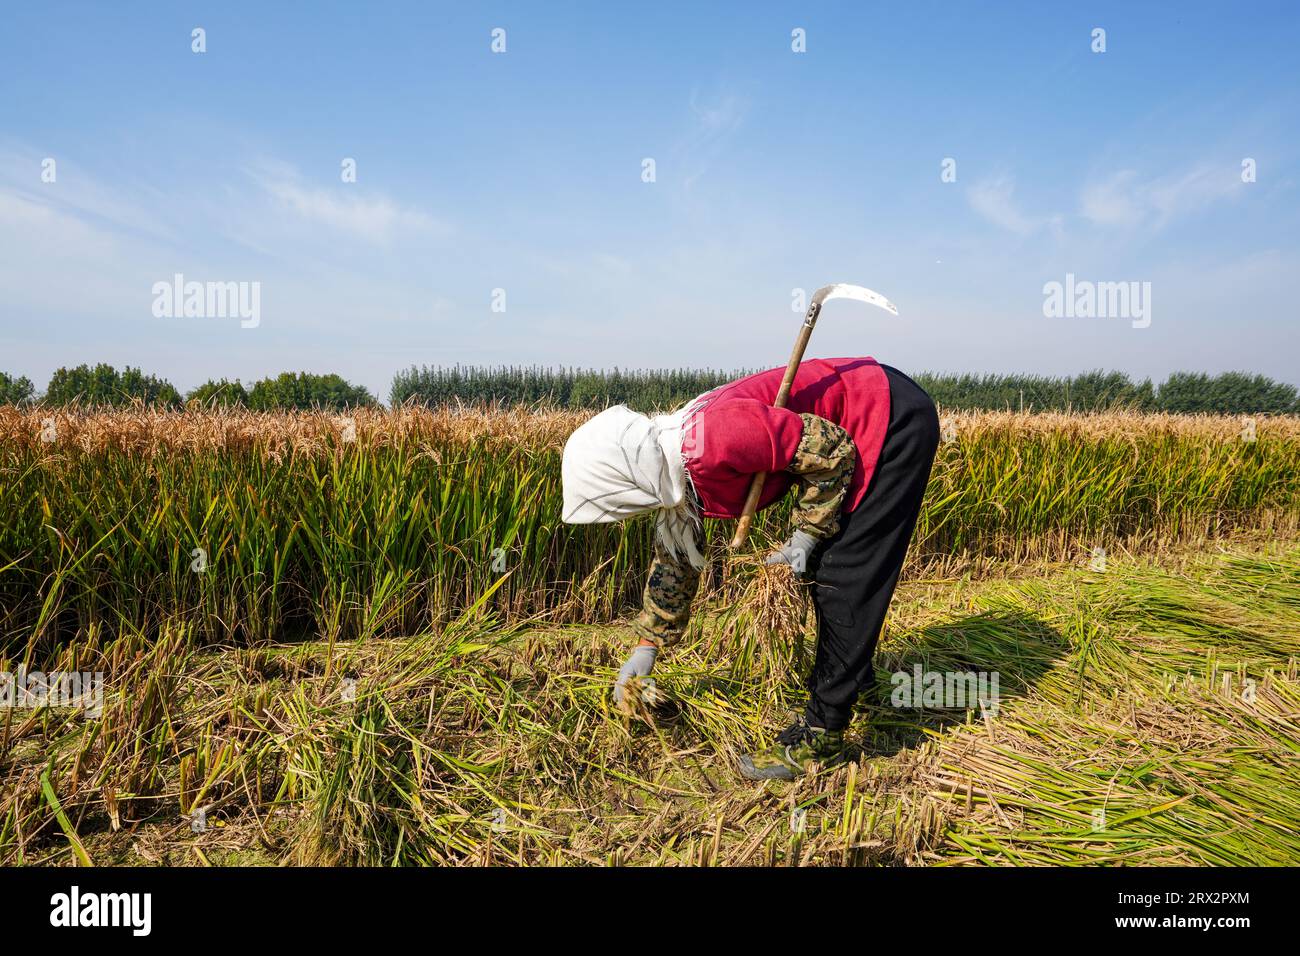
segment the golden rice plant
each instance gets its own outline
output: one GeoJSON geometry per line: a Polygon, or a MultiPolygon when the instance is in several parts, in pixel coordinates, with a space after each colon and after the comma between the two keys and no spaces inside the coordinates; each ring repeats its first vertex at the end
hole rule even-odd
{"type": "MultiPolygon", "coordinates": [[[[172,617],[193,621],[195,641],[249,642],[321,635],[334,639],[407,634],[450,620],[495,583],[491,609],[514,621],[543,614],[555,622],[611,620],[637,599],[649,557],[651,521],[575,528],[560,523],[559,457],[564,441],[586,412],[461,406],[436,409],[359,410],[349,415],[202,409],[97,411],[0,408],[0,640],[46,650],[93,621],[114,629],[149,627],[172,617]]],[[[974,413],[945,416],[945,432],[910,556],[917,562],[1017,561],[1079,558],[1093,549],[1158,548],[1249,531],[1279,535],[1296,529],[1300,507],[1300,419],[1259,418],[1252,431],[1238,418],[1124,414],[1097,415],[974,413]]],[[[788,503],[760,515],[754,538],[756,550],[785,536],[788,503]]],[[[747,580],[715,566],[707,581],[711,590],[747,580]]],[[[726,534],[713,533],[715,554],[726,534]]]]}

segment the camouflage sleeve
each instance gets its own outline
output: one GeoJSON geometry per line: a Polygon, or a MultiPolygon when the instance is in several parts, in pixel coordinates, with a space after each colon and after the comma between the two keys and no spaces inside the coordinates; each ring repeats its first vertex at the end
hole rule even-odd
{"type": "Polygon", "coordinates": [[[698,589],[700,574],[685,558],[674,558],[656,539],[653,562],[643,596],[643,608],[631,625],[636,635],[663,648],[677,642],[684,632],[689,621],[691,603],[698,589]]]}
{"type": "Polygon", "coordinates": [[[854,473],[856,461],[856,449],[851,437],[844,428],[816,415],[802,413],[803,434],[794,457],[786,470],[797,476],[801,490],[793,516],[794,527],[822,540],[838,532],[841,509],[854,473]]]}

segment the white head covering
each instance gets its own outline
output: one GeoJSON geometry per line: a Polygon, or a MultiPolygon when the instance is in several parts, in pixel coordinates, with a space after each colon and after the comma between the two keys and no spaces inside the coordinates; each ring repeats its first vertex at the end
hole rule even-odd
{"type": "Polygon", "coordinates": [[[705,560],[699,550],[700,519],[687,496],[688,479],[682,445],[694,401],[676,412],[651,418],[620,405],[602,411],[575,430],[566,443],[562,459],[563,507],[562,520],[570,524],[607,523],[658,509],[657,535],[670,554],[686,557],[695,568],[702,568],[705,560]]]}

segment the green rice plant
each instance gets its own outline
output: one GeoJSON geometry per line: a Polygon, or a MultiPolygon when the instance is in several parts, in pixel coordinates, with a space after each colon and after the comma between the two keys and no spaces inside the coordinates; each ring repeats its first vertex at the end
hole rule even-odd
{"type": "MultiPolygon", "coordinates": [[[[440,409],[358,410],[346,419],[324,413],[256,413],[236,410],[0,411],[0,644],[39,657],[93,622],[119,631],[156,630],[167,620],[185,620],[199,644],[393,636],[439,628],[499,581],[492,608],[509,618],[593,623],[612,620],[637,601],[650,556],[651,520],[574,528],[560,522],[559,451],[586,412],[456,407],[440,409]]],[[[911,554],[914,567],[1078,559],[1095,546],[1154,550],[1242,534],[1290,534],[1300,519],[1300,419],[1262,418],[1248,441],[1237,418],[988,413],[952,416],[946,425],[911,554]]],[[[761,514],[754,537],[755,549],[786,536],[789,502],[761,514]]],[[[746,580],[715,560],[704,590],[734,595],[746,580]]],[[[721,557],[725,531],[709,521],[714,554],[721,557]]]]}

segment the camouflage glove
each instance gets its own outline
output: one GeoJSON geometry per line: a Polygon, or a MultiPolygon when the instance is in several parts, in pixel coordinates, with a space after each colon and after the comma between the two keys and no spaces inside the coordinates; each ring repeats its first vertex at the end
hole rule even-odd
{"type": "Polygon", "coordinates": [[[635,647],[625,663],[621,666],[613,691],[615,704],[622,705],[626,685],[631,678],[646,678],[653,670],[658,650],[657,646],[641,644],[635,647]]]}
{"type": "Polygon", "coordinates": [[[769,565],[788,564],[800,580],[806,579],[811,554],[818,541],[814,536],[802,530],[796,530],[787,542],[767,557],[764,564],[769,565]]]}

